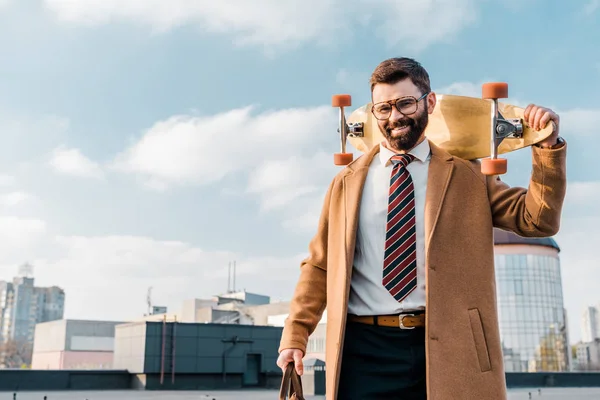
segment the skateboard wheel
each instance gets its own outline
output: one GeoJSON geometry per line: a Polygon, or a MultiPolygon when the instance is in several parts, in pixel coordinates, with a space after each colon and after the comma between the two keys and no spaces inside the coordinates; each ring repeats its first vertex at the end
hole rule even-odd
{"type": "Polygon", "coordinates": [[[482,99],[491,99],[508,98],[508,84],[503,82],[490,82],[482,84],[482,99]]]}
{"type": "Polygon", "coordinates": [[[353,161],[353,153],[335,153],[334,156],[334,164],[337,165],[347,165],[353,161]]]}
{"type": "Polygon", "coordinates": [[[487,159],[482,159],[481,164],[481,172],[485,175],[499,175],[507,173],[507,159],[495,159],[485,158],[487,159]]]}
{"type": "Polygon", "coordinates": [[[348,94],[339,94],[337,95],[333,95],[332,98],[332,106],[335,107],[347,107],[351,106],[351,96],[348,94]]]}

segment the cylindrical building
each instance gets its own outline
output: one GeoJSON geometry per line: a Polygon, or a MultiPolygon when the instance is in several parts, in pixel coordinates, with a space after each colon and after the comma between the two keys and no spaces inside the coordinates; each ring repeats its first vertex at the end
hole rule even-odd
{"type": "Polygon", "coordinates": [[[560,248],[552,238],[525,238],[506,231],[495,229],[494,234],[497,293],[500,330],[506,372],[568,371],[570,362],[567,323],[564,309],[559,254],[560,248]]]}

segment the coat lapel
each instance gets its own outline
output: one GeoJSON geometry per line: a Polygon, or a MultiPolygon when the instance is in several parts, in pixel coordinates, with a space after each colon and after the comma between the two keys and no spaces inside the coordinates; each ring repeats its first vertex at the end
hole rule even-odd
{"type": "Polygon", "coordinates": [[[427,258],[429,252],[429,244],[435,230],[443,202],[450,180],[454,166],[453,157],[430,141],[431,155],[427,184],[424,216],[425,232],[425,253],[427,258]]]}
{"type": "MultiPolygon", "coordinates": [[[[363,188],[369,167],[374,157],[379,151],[379,146],[375,145],[368,153],[363,155],[349,165],[343,178],[344,190],[345,230],[346,258],[348,271],[352,268],[359,211],[363,188]]],[[[430,141],[430,147],[432,152],[428,174],[424,215],[426,257],[429,252],[429,244],[434,232],[454,166],[453,157],[430,141]]]]}

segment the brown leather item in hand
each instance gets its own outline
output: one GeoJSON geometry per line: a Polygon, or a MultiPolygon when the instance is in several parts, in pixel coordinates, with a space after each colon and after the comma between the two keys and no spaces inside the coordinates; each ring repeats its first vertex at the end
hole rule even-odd
{"type": "Polygon", "coordinates": [[[302,387],[301,378],[297,373],[293,362],[290,362],[287,367],[282,379],[279,397],[279,400],[305,400],[303,393],[302,387]]]}

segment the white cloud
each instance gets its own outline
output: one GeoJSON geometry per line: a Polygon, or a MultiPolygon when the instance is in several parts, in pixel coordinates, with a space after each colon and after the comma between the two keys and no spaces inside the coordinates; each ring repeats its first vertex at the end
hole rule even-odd
{"type": "MultiPolygon", "coordinates": [[[[494,79],[484,79],[477,83],[465,81],[454,82],[448,85],[437,88],[433,88],[433,91],[437,94],[445,94],[471,97],[478,98],[482,98],[482,87],[484,83],[497,81],[494,79]]],[[[511,88],[509,83],[509,97],[505,99],[498,99],[502,103],[511,104],[522,108],[526,107],[528,103],[520,99],[511,96],[511,88]]]]}
{"type": "Polygon", "coordinates": [[[57,15],[60,20],[67,22],[94,26],[119,21],[128,21],[148,25],[157,32],[163,32],[185,25],[193,24],[210,33],[237,35],[236,43],[242,45],[293,46],[298,43],[313,40],[320,41],[324,35],[344,26],[346,22],[340,16],[339,2],[335,0],[289,0],[284,2],[276,0],[259,0],[251,2],[240,0],[217,1],[173,0],[167,2],[160,0],[89,0],[81,3],[69,0],[45,0],[45,5],[57,15]]]}
{"type": "Polygon", "coordinates": [[[249,257],[229,251],[216,249],[206,250],[191,243],[174,240],[160,240],[149,237],[118,234],[105,236],[74,236],[56,235],[44,220],[11,216],[0,216],[0,252],[2,259],[0,266],[0,280],[11,280],[16,275],[18,266],[27,261],[33,265],[36,286],[59,286],[66,291],[66,318],[79,318],[109,320],[127,320],[140,317],[146,312],[145,296],[148,287],[152,285],[155,304],[168,306],[171,311],[177,312],[183,300],[191,298],[205,298],[222,293],[227,289],[227,266],[230,261],[236,260],[236,286],[254,292],[263,293],[278,298],[289,298],[299,272],[298,266],[303,254],[284,257],[261,256],[249,257]]]}
{"type": "Polygon", "coordinates": [[[27,193],[19,191],[15,191],[17,192],[12,192],[8,193],[0,194],[0,206],[14,206],[22,203],[32,197],[27,193]]]}
{"type": "Polygon", "coordinates": [[[383,0],[375,3],[371,1],[364,0],[364,4],[380,12],[374,20],[377,25],[376,31],[379,37],[383,38],[391,47],[403,46],[412,51],[420,51],[437,42],[447,42],[453,40],[462,29],[476,21],[479,8],[474,0],[431,0],[409,1],[383,0]]]}
{"type": "Polygon", "coordinates": [[[307,234],[311,236],[315,234],[317,227],[324,200],[326,187],[322,187],[320,191],[313,196],[294,206],[289,208],[289,212],[283,216],[282,226],[291,232],[294,232],[298,234],[307,234]]]}
{"type": "Polygon", "coordinates": [[[153,286],[153,299],[156,304],[168,306],[170,311],[177,311],[185,298],[205,298],[227,291],[228,262],[236,260],[236,288],[288,298],[297,277],[300,256],[277,258],[270,257],[246,258],[227,251],[206,251],[189,243],[159,240],[146,237],[115,235],[116,236],[92,237],[73,236],[57,238],[55,243],[61,254],[52,260],[44,259],[33,260],[37,285],[58,285],[66,290],[66,318],[92,318],[112,320],[125,320],[141,317],[146,310],[145,298],[147,287],[153,286]]]}
{"type": "Polygon", "coordinates": [[[46,222],[40,219],[32,218],[24,218],[13,216],[2,215],[0,218],[0,254],[2,254],[2,262],[15,261],[20,258],[30,256],[29,252],[41,239],[42,241],[47,231],[46,222]]]}
{"type": "Polygon", "coordinates": [[[335,143],[336,134],[335,109],[328,107],[266,111],[258,115],[252,114],[253,106],[224,112],[213,116],[175,116],[155,124],[137,141],[129,148],[117,156],[111,168],[145,177],[148,186],[163,190],[174,185],[202,185],[214,183],[231,174],[248,172],[263,160],[285,160],[304,151],[315,152],[331,137],[335,143]]]}
{"type": "Polygon", "coordinates": [[[243,0],[224,0],[215,2],[187,0],[173,0],[166,2],[159,0],[91,0],[78,2],[69,0],[45,0],[46,7],[55,13],[61,21],[91,26],[120,21],[129,21],[150,26],[156,32],[164,32],[186,25],[195,25],[206,32],[220,34],[233,34],[237,45],[259,45],[271,50],[278,48],[287,49],[305,42],[330,43],[345,39],[349,35],[348,26],[361,26],[372,23],[378,35],[394,47],[400,45],[419,50],[436,42],[448,40],[476,19],[476,6],[472,0],[449,1],[424,0],[413,2],[388,0],[370,1],[364,0],[350,4],[341,0],[258,0],[251,2],[243,0]]]}
{"type": "Polygon", "coordinates": [[[567,192],[568,202],[570,205],[579,207],[585,205],[592,205],[597,206],[596,202],[600,197],[600,182],[596,181],[576,181],[574,182],[569,182],[567,192]]]}
{"type": "Polygon", "coordinates": [[[15,177],[11,175],[1,174],[0,175],[0,187],[5,186],[9,186],[14,184],[15,182],[15,177]]]}
{"type": "MultiPolygon", "coordinates": [[[[14,169],[15,165],[23,166],[46,155],[48,150],[64,140],[71,122],[66,118],[55,115],[29,115],[20,113],[16,111],[7,111],[0,108],[0,139],[4,145],[0,149],[0,161],[14,169]]],[[[2,174],[0,180],[0,185],[12,184],[12,177],[2,174]]]]}
{"type": "Polygon", "coordinates": [[[579,136],[588,136],[596,135],[598,126],[600,125],[600,109],[583,109],[577,108],[563,111],[557,111],[561,118],[560,122],[562,127],[567,127],[572,134],[579,136]]]}
{"type": "Polygon", "coordinates": [[[584,5],[583,10],[584,14],[589,16],[595,13],[600,7],[600,0],[590,0],[584,5]]]}
{"type": "Polygon", "coordinates": [[[437,88],[433,88],[433,91],[440,94],[447,94],[463,96],[476,97],[476,98],[481,97],[482,90],[481,88],[482,84],[464,81],[455,82],[443,87],[437,88]]]}
{"type": "Polygon", "coordinates": [[[102,178],[103,174],[102,170],[98,164],[92,161],[82,154],[80,150],[75,148],[68,148],[64,146],[59,146],[52,151],[50,164],[58,173],[80,177],[91,178],[102,178]]]}
{"type": "Polygon", "coordinates": [[[128,149],[117,156],[111,168],[137,176],[147,188],[164,191],[177,186],[214,184],[229,176],[247,180],[246,189],[238,190],[236,194],[248,200],[247,193],[256,196],[262,212],[276,212],[281,216],[284,227],[297,231],[311,229],[318,221],[298,220],[298,215],[313,215],[315,199],[321,200],[330,181],[339,170],[333,163],[333,153],[339,151],[339,141],[336,110],[329,106],[315,108],[271,110],[258,113],[251,107],[232,110],[212,116],[176,116],[156,123],[128,149]]]}
{"type": "MultiPolygon", "coordinates": [[[[332,162],[333,158],[331,153],[320,152],[305,158],[294,156],[286,159],[266,160],[251,172],[248,184],[248,193],[259,194],[263,210],[282,209],[288,208],[291,202],[304,198],[321,197],[330,181],[339,169],[332,162]]],[[[294,215],[298,210],[293,210],[294,215]]]]}

